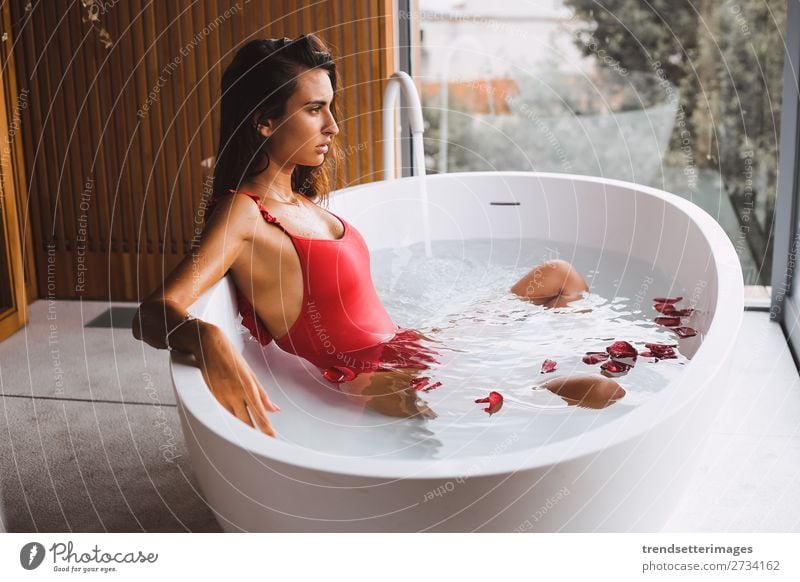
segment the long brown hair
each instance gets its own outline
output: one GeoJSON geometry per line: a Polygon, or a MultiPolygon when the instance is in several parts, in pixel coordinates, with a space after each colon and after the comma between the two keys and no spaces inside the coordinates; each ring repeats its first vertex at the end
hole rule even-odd
{"type": "MultiPolygon", "coordinates": [[[[320,68],[327,70],[334,93],[330,108],[335,120],[339,117],[336,101],[337,85],[336,67],[325,44],[314,34],[304,34],[296,39],[261,39],[250,41],[241,47],[223,73],[221,85],[221,115],[218,150],[215,163],[211,207],[231,189],[236,189],[250,177],[264,171],[270,162],[265,150],[268,139],[260,135],[254,126],[256,120],[281,117],[285,113],[287,102],[296,90],[298,75],[307,69],[320,68]]],[[[291,177],[292,189],[309,198],[327,202],[328,194],[335,184],[336,160],[341,157],[338,141],[334,140],[328,156],[320,166],[296,166],[291,177]]]]}

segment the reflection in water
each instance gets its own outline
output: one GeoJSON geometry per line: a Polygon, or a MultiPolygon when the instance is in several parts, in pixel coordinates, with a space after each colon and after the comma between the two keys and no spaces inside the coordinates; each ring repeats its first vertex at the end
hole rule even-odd
{"type": "MultiPolygon", "coordinates": [[[[375,427],[371,432],[373,440],[379,443],[385,441],[387,433],[391,434],[392,451],[389,455],[383,450],[380,456],[384,459],[387,455],[393,458],[438,458],[445,448],[445,444],[440,435],[432,430],[433,426],[428,420],[417,416],[418,417],[392,421],[387,425],[375,427]]],[[[387,418],[379,413],[374,413],[377,418],[387,418]]],[[[372,447],[375,450],[373,442],[372,447]]]]}
{"type": "Polygon", "coordinates": [[[432,419],[438,416],[419,396],[416,387],[412,385],[412,381],[420,377],[417,370],[396,369],[384,371],[365,373],[348,382],[341,383],[340,388],[343,392],[352,396],[366,408],[385,415],[395,417],[432,419]]]}
{"type": "MultiPolygon", "coordinates": [[[[445,444],[427,427],[427,420],[434,420],[438,416],[419,395],[419,391],[414,387],[413,382],[420,377],[420,371],[411,369],[395,369],[391,370],[364,373],[349,381],[339,384],[340,390],[351,398],[353,402],[367,410],[386,416],[407,419],[406,421],[391,423],[395,455],[401,454],[410,458],[434,458],[445,444]]],[[[375,438],[380,440],[380,434],[385,431],[385,427],[379,426],[373,428],[375,438]]],[[[360,434],[358,438],[363,439],[365,434],[360,434]]]]}

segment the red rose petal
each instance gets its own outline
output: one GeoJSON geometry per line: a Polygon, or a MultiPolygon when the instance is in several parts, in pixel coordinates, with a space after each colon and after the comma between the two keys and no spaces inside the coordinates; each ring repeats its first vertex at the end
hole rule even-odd
{"type": "Polygon", "coordinates": [[[357,374],[349,368],[333,366],[323,371],[323,377],[331,382],[338,383],[349,381],[356,377],[357,374]]]}
{"type": "Polygon", "coordinates": [[[645,346],[649,348],[654,357],[661,359],[677,359],[677,355],[675,353],[673,348],[678,346],[676,344],[645,343],[645,346]]]}
{"type": "Polygon", "coordinates": [[[681,317],[685,317],[689,316],[694,312],[694,308],[685,308],[680,310],[674,309],[664,314],[667,315],[681,317]]]}
{"type": "Polygon", "coordinates": [[[632,366],[619,362],[613,360],[609,360],[600,365],[601,373],[609,377],[616,377],[624,375],[630,370],[632,366]]]}
{"type": "Polygon", "coordinates": [[[655,353],[659,353],[667,351],[672,352],[673,348],[677,347],[677,344],[648,343],[645,343],[645,346],[655,353]]]}
{"type": "Polygon", "coordinates": [[[491,391],[488,396],[488,397],[480,399],[475,400],[475,403],[488,403],[489,407],[482,409],[491,415],[500,410],[503,404],[503,397],[500,393],[495,391],[491,391]]]}
{"type": "Polygon", "coordinates": [[[697,331],[690,327],[677,327],[673,329],[678,336],[682,338],[691,337],[697,335],[697,331]]]}
{"type": "Polygon", "coordinates": [[[414,390],[421,390],[427,385],[430,380],[429,376],[422,376],[414,378],[410,381],[410,385],[416,389],[414,390]]]}
{"type": "Polygon", "coordinates": [[[681,296],[675,298],[657,297],[653,298],[654,303],[664,304],[664,303],[668,304],[672,304],[677,302],[684,298],[681,296]]]}
{"type": "Polygon", "coordinates": [[[635,365],[638,354],[637,350],[629,343],[625,341],[617,341],[606,348],[607,351],[614,362],[630,367],[635,365]]]}
{"type": "Polygon", "coordinates": [[[666,316],[685,317],[690,316],[694,312],[693,308],[676,309],[673,304],[665,303],[658,303],[654,305],[654,309],[662,313],[666,316]]]}
{"type": "Polygon", "coordinates": [[[585,356],[582,359],[583,362],[587,364],[592,365],[599,363],[608,359],[609,358],[609,354],[605,352],[587,352],[585,356]]]}
{"type": "Polygon", "coordinates": [[[423,392],[427,392],[436,388],[442,385],[442,383],[438,381],[433,384],[422,389],[423,392]]]}
{"type": "Polygon", "coordinates": [[[557,367],[557,362],[553,360],[549,359],[545,359],[541,367],[540,373],[548,373],[554,371],[557,367]]]}
{"type": "Polygon", "coordinates": [[[656,317],[655,322],[659,325],[669,327],[673,327],[680,326],[681,322],[679,317],[656,317]]]}
{"type": "Polygon", "coordinates": [[[630,344],[626,341],[616,341],[605,349],[613,359],[630,358],[635,358],[639,352],[630,344]]]}

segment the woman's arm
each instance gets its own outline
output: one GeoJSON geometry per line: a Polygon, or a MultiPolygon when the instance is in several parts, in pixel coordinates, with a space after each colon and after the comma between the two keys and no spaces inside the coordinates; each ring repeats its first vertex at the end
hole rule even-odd
{"type": "Polygon", "coordinates": [[[134,317],[133,326],[133,334],[136,339],[143,341],[156,348],[163,349],[170,347],[175,350],[192,354],[196,356],[201,347],[201,337],[211,332],[214,326],[198,319],[191,321],[185,321],[189,314],[183,306],[163,297],[151,297],[143,301],[134,317]],[[168,330],[174,330],[169,337],[169,346],[167,345],[166,336],[168,330]]]}
{"type": "Polygon", "coordinates": [[[233,347],[219,328],[202,320],[187,320],[188,308],[209,288],[222,278],[240,255],[250,249],[254,221],[262,220],[257,208],[248,197],[232,195],[220,200],[205,228],[197,248],[183,259],[168,276],[163,285],[148,296],[141,304],[133,319],[132,328],[134,337],[162,350],[167,347],[194,355],[210,389],[220,403],[230,412],[249,425],[254,426],[248,414],[250,412],[263,432],[275,436],[266,414],[267,410],[279,410],[268,398],[246,361],[233,347]],[[169,342],[165,339],[169,331],[169,342]]]}
{"type": "MultiPolygon", "coordinates": [[[[197,248],[180,262],[168,276],[163,284],[143,300],[133,320],[132,329],[135,338],[144,341],[153,347],[163,349],[168,347],[165,338],[167,331],[175,328],[188,314],[187,309],[211,286],[222,278],[247,244],[249,234],[247,226],[252,216],[251,211],[256,207],[248,200],[242,200],[243,197],[229,196],[219,202],[215,211],[207,223],[197,248]]],[[[194,324],[183,325],[170,336],[170,346],[183,352],[197,353],[197,329],[209,329],[211,325],[201,321],[200,325],[194,324]]]]}

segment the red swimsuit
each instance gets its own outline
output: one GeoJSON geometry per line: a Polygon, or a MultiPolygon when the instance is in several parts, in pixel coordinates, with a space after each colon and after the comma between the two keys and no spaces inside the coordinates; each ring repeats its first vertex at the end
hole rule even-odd
{"type": "MultiPolygon", "coordinates": [[[[361,234],[349,223],[332,213],[343,224],[344,232],[340,239],[309,238],[291,234],[260,202],[258,196],[248,192],[229,190],[248,196],[256,202],[265,220],[283,230],[290,238],[299,257],[303,279],[303,296],[301,313],[287,333],[274,341],[281,349],[306,359],[322,371],[325,378],[333,382],[348,381],[364,371],[388,370],[394,368],[426,369],[430,363],[438,361],[435,357],[436,352],[422,345],[415,331],[399,327],[393,322],[380,301],[371,278],[369,250],[361,234]]],[[[237,288],[236,292],[242,323],[263,346],[274,340],[243,293],[237,288]]],[[[213,210],[213,200],[206,214],[206,220],[213,210]]]]}

